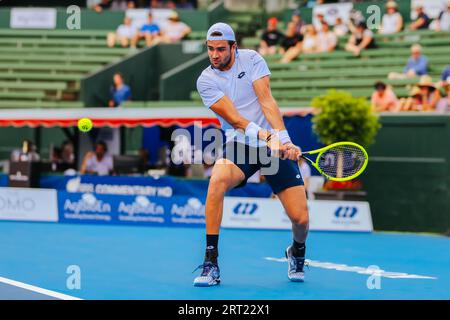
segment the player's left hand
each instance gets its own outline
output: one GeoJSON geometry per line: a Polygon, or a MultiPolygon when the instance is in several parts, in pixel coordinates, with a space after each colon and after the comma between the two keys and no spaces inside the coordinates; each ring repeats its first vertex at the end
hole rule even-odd
{"type": "Polygon", "coordinates": [[[283,159],[287,159],[296,161],[300,158],[301,154],[301,152],[300,148],[295,145],[291,143],[287,143],[282,146],[285,147],[285,151],[283,153],[281,158],[283,159]]]}

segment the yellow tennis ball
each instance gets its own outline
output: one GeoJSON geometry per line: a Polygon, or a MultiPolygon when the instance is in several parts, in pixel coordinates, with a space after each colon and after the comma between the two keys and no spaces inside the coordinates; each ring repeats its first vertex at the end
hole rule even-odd
{"type": "Polygon", "coordinates": [[[87,132],[91,130],[93,126],[93,125],[92,121],[88,118],[82,118],[78,120],[78,129],[83,132],[87,132]]]}

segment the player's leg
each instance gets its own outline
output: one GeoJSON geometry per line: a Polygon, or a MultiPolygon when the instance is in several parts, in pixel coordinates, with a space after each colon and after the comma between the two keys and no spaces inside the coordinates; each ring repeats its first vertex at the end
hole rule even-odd
{"type": "Polygon", "coordinates": [[[278,193],[278,196],[286,212],[292,223],[293,239],[293,244],[286,249],[286,255],[289,264],[288,275],[289,279],[293,281],[304,281],[304,274],[303,269],[305,260],[306,246],[306,241],[309,229],[309,216],[307,204],[306,194],[304,186],[293,186],[278,193]]]}
{"type": "Polygon", "coordinates": [[[239,167],[231,161],[227,159],[219,159],[214,166],[209,184],[205,208],[206,224],[206,238],[207,245],[205,253],[204,262],[201,266],[203,269],[201,275],[194,280],[194,286],[211,286],[220,283],[220,273],[217,260],[218,256],[218,242],[220,225],[222,220],[223,208],[223,204],[225,193],[232,188],[238,185],[245,179],[245,175],[239,167]]]}
{"type": "Polygon", "coordinates": [[[275,173],[266,176],[266,179],[274,192],[280,200],[286,212],[292,223],[293,239],[293,244],[287,248],[286,253],[289,265],[288,274],[289,279],[293,281],[303,281],[304,277],[303,269],[305,260],[306,240],[308,233],[309,223],[309,219],[305,189],[303,180],[301,176],[297,162],[289,160],[282,160],[278,159],[278,167],[275,173]]]}

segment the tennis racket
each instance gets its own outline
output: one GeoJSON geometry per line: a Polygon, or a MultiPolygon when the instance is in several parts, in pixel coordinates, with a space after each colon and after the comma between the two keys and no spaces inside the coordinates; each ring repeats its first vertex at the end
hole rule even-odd
{"type": "Polygon", "coordinates": [[[351,180],[359,176],[365,169],[368,163],[368,155],[365,149],[358,144],[351,142],[337,142],[322,148],[302,153],[301,157],[306,160],[320,172],[324,176],[330,180],[341,182],[351,180]],[[309,157],[317,154],[315,161],[309,157]]]}

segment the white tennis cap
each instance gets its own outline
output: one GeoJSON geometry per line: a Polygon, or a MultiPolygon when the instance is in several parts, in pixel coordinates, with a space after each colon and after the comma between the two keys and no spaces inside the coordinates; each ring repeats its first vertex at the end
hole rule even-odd
{"type": "Polygon", "coordinates": [[[220,22],[215,24],[210,27],[207,33],[207,41],[212,40],[221,40],[232,41],[236,41],[234,32],[232,28],[228,24],[220,22]],[[216,36],[212,36],[213,33],[220,33],[221,35],[216,36]]]}

